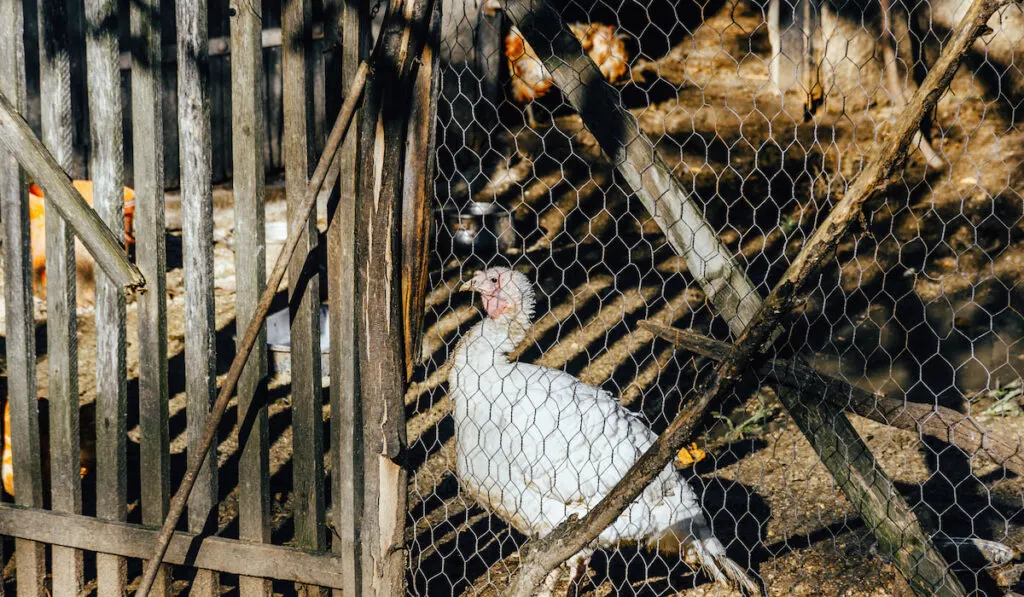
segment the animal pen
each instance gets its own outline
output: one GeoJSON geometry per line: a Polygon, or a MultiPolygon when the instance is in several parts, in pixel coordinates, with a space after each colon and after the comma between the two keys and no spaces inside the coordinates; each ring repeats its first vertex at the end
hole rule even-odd
{"type": "Polygon", "coordinates": [[[3,225],[3,501],[0,505],[1,592],[20,595],[157,594],[533,595],[542,590],[600,595],[729,594],[737,588],[776,595],[998,595],[1022,593],[1024,377],[1024,133],[1018,126],[1024,15],[1012,1],[654,0],[394,0],[376,3],[334,0],[0,0],[0,200],[3,225]],[[657,511],[689,495],[687,526],[669,550],[657,511]]]}

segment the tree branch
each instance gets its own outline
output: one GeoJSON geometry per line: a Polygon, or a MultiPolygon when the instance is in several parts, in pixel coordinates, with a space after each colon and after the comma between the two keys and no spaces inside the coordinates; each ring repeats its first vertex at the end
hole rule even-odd
{"type": "MultiPolygon", "coordinates": [[[[797,359],[780,359],[761,364],[759,375],[800,391],[802,403],[810,407],[825,399],[843,410],[885,425],[933,437],[951,443],[970,455],[983,453],[994,462],[1024,477],[1024,448],[1019,440],[1013,441],[992,432],[971,416],[946,407],[910,402],[873,393],[818,370],[797,359]]],[[[719,361],[727,358],[731,348],[729,344],[692,331],[673,327],[651,320],[642,320],[638,326],[671,343],[677,348],[719,361]]]]}
{"type": "MultiPolygon", "coordinates": [[[[986,21],[1006,0],[974,0],[943,52],[887,138],[876,143],[872,159],[802,250],[754,317],[752,322],[700,392],[700,397],[686,408],[596,507],[580,520],[569,519],[535,544],[510,584],[509,594],[531,595],[551,570],[588,545],[629,506],[683,446],[706,407],[729,393],[750,367],[757,366],[766,347],[796,303],[801,291],[828,260],[839,242],[859,216],[863,205],[904,162],[912,139],[925,113],[933,108],[951,80],[965,52],[986,29],[986,21]]],[[[924,535],[916,519],[898,494],[878,490],[892,487],[882,471],[861,455],[870,454],[843,415],[826,402],[816,411],[786,399],[786,405],[803,430],[855,506],[861,511],[884,549],[891,554],[917,594],[964,595],[963,587],[948,571],[948,566],[924,535]]],[[[649,147],[649,143],[630,128],[636,122],[623,112],[608,89],[602,86],[599,73],[562,22],[558,12],[545,1],[507,0],[506,11],[553,74],[554,81],[575,105],[601,145],[621,169],[630,148],[649,147]],[[608,127],[603,122],[618,123],[608,127]]],[[[642,182],[651,179],[663,185],[661,172],[654,168],[634,173],[642,182]]],[[[699,267],[690,271],[700,280],[708,266],[696,255],[699,267]]],[[[687,254],[688,264],[696,256],[687,254]]],[[[708,296],[715,303],[715,292],[708,296]]]]}

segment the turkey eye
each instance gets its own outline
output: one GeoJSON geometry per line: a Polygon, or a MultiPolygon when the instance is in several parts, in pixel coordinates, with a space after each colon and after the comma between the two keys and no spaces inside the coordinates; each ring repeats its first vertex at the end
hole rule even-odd
{"type": "Polygon", "coordinates": [[[498,281],[499,280],[495,277],[491,277],[493,278],[490,278],[490,282],[496,284],[498,281]]]}

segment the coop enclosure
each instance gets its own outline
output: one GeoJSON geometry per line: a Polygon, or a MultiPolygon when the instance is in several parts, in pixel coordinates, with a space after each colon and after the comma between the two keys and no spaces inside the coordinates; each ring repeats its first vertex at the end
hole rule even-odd
{"type": "MultiPolygon", "coordinates": [[[[505,506],[552,478],[571,489],[563,505],[593,509],[633,462],[592,470],[600,490],[575,465],[601,462],[596,447],[606,427],[553,423],[558,440],[520,448],[495,464],[513,466],[526,451],[558,464],[481,492],[460,448],[489,433],[520,439],[532,436],[512,423],[487,431],[455,413],[458,399],[501,413],[508,380],[474,389],[450,384],[458,350],[487,357],[491,348],[459,344],[494,312],[463,287],[476,271],[503,266],[525,274],[535,291],[536,312],[508,359],[560,371],[609,393],[650,435],[623,440],[639,457],[658,434],[687,430],[666,474],[692,489],[707,527],[731,559],[773,595],[1000,595],[1024,590],[1020,580],[1024,337],[1024,137],[1018,124],[1024,20],[1019,4],[942,0],[923,3],[719,0],[518,1],[426,0],[396,4],[318,0],[202,2],[0,0],[0,196],[4,229],[4,501],[0,507],[5,589],[26,595],[122,594],[138,589],[174,496],[197,453],[219,389],[238,381],[159,572],[151,593],[270,595],[317,592],[432,595],[500,594],[539,564],[520,551],[549,528],[505,506]],[[831,230],[840,230],[790,303],[777,303],[777,285],[831,230]],[[269,280],[274,296],[251,355],[237,356],[269,280]],[[360,106],[339,146],[335,118],[367,72],[360,106]],[[738,362],[749,322],[777,316],[776,328],[738,362]],[[84,201],[59,172],[93,183],[84,201]],[[274,266],[283,252],[287,286],[274,287],[274,266]],[[742,363],[721,386],[719,366],[742,363]],[[304,198],[315,197],[316,209],[305,219],[304,198]],[[765,298],[781,312],[758,314],[765,298]]],[[[593,595],[734,594],[684,554],[624,539],[599,542],[577,591],[593,595]]],[[[571,590],[569,574],[557,575],[557,591],[571,590]]]]}

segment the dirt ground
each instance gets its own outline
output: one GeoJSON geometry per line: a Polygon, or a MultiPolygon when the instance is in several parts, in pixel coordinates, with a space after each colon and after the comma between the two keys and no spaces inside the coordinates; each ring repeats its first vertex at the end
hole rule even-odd
{"type": "MultiPolygon", "coordinates": [[[[422,357],[407,397],[410,451],[410,591],[416,595],[497,594],[517,565],[516,547],[527,539],[459,494],[453,466],[454,440],[443,366],[456,341],[479,317],[470,297],[452,292],[462,276],[486,263],[508,262],[528,272],[540,287],[537,324],[518,358],[563,369],[612,391],[662,430],[710,364],[675,351],[635,325],[648,318],[726,338],[728,334],[638,201],[630,197],[580,121],[551,98],[543,106],[554,109],[553,125],[535,130],[520,127],[516,108],[502,108],[511,123],[493,142],[508,159],[507,171],[492,173],[495,183],[481,193],[510,209],[520,238],[506,257],[458,254],[441,242],[435,250],[422,357]]],[[[1013,438],[1024,432],[1024,413],[1013,409],[1012,383],[1023,376],[1024,234],[1021,196],[1024,137],[1003,112],[994,108],[983,83],[963,69],[934,116],[937,148],[952,162],[949,170],[931,171],[916,155],[901,178],[871,204],[867,227],[848,239],[789,330],[790,348],[822,370],[892,397],[970,410],[994,432],[1013,438]]],[[[661,54],[634,64],[634,82],[622,89],[625,101],[684,184],[706,207],[706,215],[764,293],[860,167],[891,108],[884,98],[858,113],[820,114],[813,123],[803,123],[798,97],[781,102],[768,86],[768,38],[760,8],[740,0],[707,7],[704,22],[661,54]]],[[[702,494],[704,507],[731,556],[760,573],[771,595],[903,596],[911,593],[893,566],[876,553],[869,533],[769,389],[750,386],[705,421],[696,440],[710,456],[685,473],[702,494]]],[[[928,529],[953,537],[975,536],[1023,549],[1021,480],[981,456],[970,457],[945,444],[854,417],[853,423],[928,529]]],[[[634,550],[597,554],[592,566],[594,595],[730,594],[671,558],[634,550]]],[[[183,280],[176,196],[168,195],[168,291],[173,467],[179,476],[184,466],[183,280]]],[[[215,190],[215,254],[219,373],[224,374],[234,350],[233,214],[230,187],[215,190]]],[[[274,542],[291,540],[289,379],[282,373],[270,384],[274,542]]],[[[984,595],[1002,594],[1017,584],[1018,565],[987,566],[948,546],[944,550],[964,584],[984,595]]],[[[219,448],[221,476],[220,532],[237,535],[232,406],[219,448]]],[[[84,404],[94,399],[93,313],[80,310],[80,390],[84,404]]],[[[284,218],[283,186],[278,182],[269,186],[267,222],[279,227],[284,218]]],[[[137,379],[136,305],[128,303],[128,374],[137,379]]],[[[137,467],[137,412],[130,417],[131,467],[137,467]]],[[[39,358],[39,393],[46,395],[46,356],[39,358]]],[[[130,488],[131,520],[137,521],[138,482],[130,488]]],[[[275,259],[281,243],[267,247],[268,267],[275,259]]],[[[441,205],[452,206],[457,198],[441,195],[441,205]]]]}

